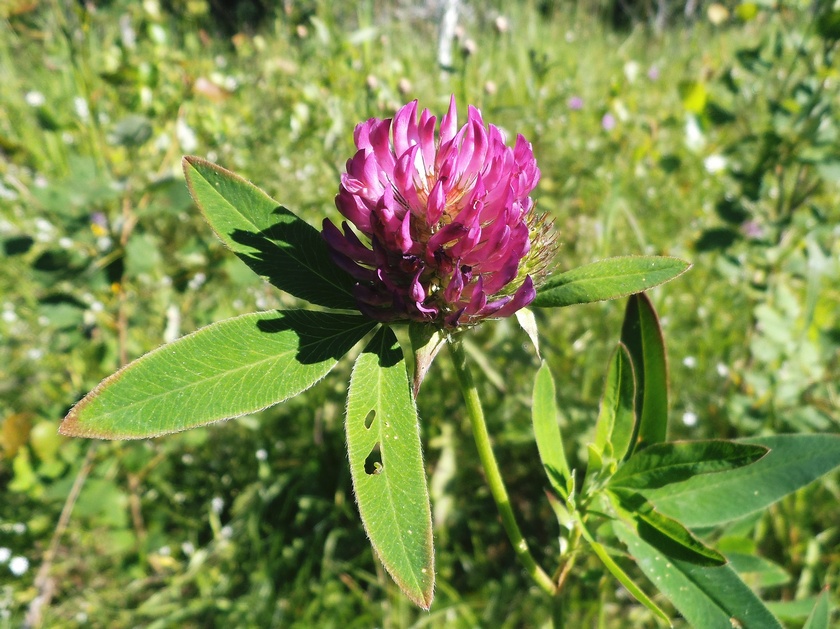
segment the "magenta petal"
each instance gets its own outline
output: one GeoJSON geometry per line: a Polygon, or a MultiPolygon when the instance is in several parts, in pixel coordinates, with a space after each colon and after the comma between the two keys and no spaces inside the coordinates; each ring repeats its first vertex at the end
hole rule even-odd
{"type": "Polygon", "coordinates": [[[536,298],[536,291],[530,275],[527,275],[521,286],[517,290],[512,299],[496,313],[496,317],[506,317],[512,315],[518,310],[530,304],[536,298]]]}
{"type": "Polygon", "coordinates": [[[428,225],[436,225],[441,218],[446,208],[446,196],[442,181],[437,181],[429,194],[427,205],[426,219],[428,225]]]}
{"type": "Polygon", "coordinates": [[[417,136],[417,121],[416,123],[418,101],[414,100],[401,108],[394,117],[394,131],[393,135],[394,151],[397,157],[404,154],[416,140],[417,136]]]}
{"type": "Polygon", "coordinates": [[[535,293],[533,277],[527,276],[513,292],[510,283],[516,281],[526,255],[528,267],[541,271],[540,257],[533,258],[530,214],[535,204],[529,195],[541,177],[530,144],[520,135],[512,148],[506,145],[503,132],[495,125],[485,125],[479,110],[469,106],[465,125],[458,127],[454,96],[436,132],[437,119],[426,109],[419,111],[417,100],[405,105],[390,119],[373,118],[357,126],[354,135],[358,151],[347,163],[336,198],[336,205],[346,221],[341,232],[331,221],[324,221],[322,235],[334,261],[357,279],[356,298],[361,312],[381,321],[410,320],[429,322],[444,328],[475,324],[490,316],[508,316],[533,300],[535,293]]]}
{"type": "Polygon", "coordinates": [[[447,113],[442,117],[439,136],[441,145],[442,145],[452,140],[455,136],[457,129],[457,116],[455,98],[454,93],[450,98],[450,103],[447,113]]]}
{"type": "Polygon", "coordinates": [[[464,287],[464,276],[460,268],[456,268],[444,292],[444,296],[447,301],[453,303],[459,300],[464,287]]]}

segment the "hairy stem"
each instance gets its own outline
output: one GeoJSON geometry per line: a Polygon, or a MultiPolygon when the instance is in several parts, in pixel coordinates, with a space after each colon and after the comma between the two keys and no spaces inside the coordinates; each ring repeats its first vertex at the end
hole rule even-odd
{"type": "Polygon", "coordinates": [[[450,339],[449,349],[466,405],[476,445],[489,488],[501,517],[503,525],[517,556],[529,575],[540,588],[552,596],[556,593],[555,584],[546,572],[538,565],[530,551],[527,544],[520,531],[492,448],[479,395],[467,363],[465,353],[460,339],[450,339]]]}

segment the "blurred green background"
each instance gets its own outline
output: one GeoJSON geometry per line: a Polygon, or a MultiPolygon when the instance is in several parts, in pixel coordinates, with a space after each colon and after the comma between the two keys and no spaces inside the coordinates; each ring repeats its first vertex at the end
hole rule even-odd
{"type": "MultiPolygon", "coordinates": [[[[824,2],[712,4],[699,0],[462,2],[447,70],[437,60],[443,2],[287,0],[282,2],[1,0],[0,8],[0,627],[476,627],[536,627],[548,622],[549,605],[525,578],[507,541],[482,478],[450,366],[439,358],[421,390],[419,405],[436,530],[438,588],[430,614],[413,609],[375,563],[353,503],[342,425],[348,362],[307,394],[265,412],[204,429],[144,442],[96,443],[59,437],[55,429],[71,405],[120,365],[199,326],[243,312],[294,305],[223,249],[192,205],[179,167],[182,154],[202,155],[248,178],[314,225],[338,214],[332,202],[357,121],[386,116],[412,98],[441,115],[454,92],[464,120],[468,102],[511,136],[522,132],[533,144],[543,178],[536,192],[538,208],[554,217],[561,245],[556,264],[560,270],[615,254],[668,254],[691,260],[694,270],[651,294],[663,320],[672,374],[672,438],[732,437],[780,432],[837,432],[840,364],[840,60],[840,13],[824,2]]],[[[758,553],[766,560],[741,568],[745,578],[791,626],[802,626],[810,599],[825,585],[840,593],[840,487],[835,473],[747,521],[707,533],[719,545],[758,553]]],[[[558,529],[546,499],[528,412],[537,363],[526,337],[512,321],[499,321],[471,334],[496,449],[524,530],[537,557],[556,564],[558,529]]],[[[573,465],[585,461],[608,357],[619,335],[623,304],[610,302],[538,313],[545,356],[558,379],[564,435],[573,465]]],[[[654,620],[594,563],[579,562],[566,594],[570,627],[654,627],[654,620]]]]}

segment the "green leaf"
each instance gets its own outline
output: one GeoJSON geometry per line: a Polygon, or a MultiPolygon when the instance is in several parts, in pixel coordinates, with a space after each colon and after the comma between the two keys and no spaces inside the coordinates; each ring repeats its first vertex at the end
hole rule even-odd
{"type": "Polygon", "coordinates": [[[840,466],[840,435],[828,434],[798,434],[794,435],[777,435],[737,440],[739,443],[759,445],[771,449],[766,455],[754,464],[729,471],[695,477],[682,482],[643,492],[656,506],[659,511],[676,519],[690,527],[712,526],[739,518],[764,508],[840,466]]]}
{"type": "Polygon", "coordinates": [[[567,497],[567,489],[565,483],[572,477],[565,453],[561,433],[558,422],[558,412],[554,379],[547,363],[543,361],[537,373],[533,390],[532,417],[536,442],[541,460],[551,482],[555,489],[563,496],[567,497]],[[564,483],[559,482],[558,475],[562,476],[564,483]]]}
{"type": "Polygon", "coordinates": [[[746,583],[755,589],[759,589],[783,585],[791,581],[791,577],[782,566],[762,557],[753,554],[733,553],[725,553],[729,563],[746,583]]]}
{"type": "Polygon", "coordinates": [[[635,401],[635,381],[631,358],[624,344],[619,344],[612,357],[607,375],[605,388],[596,425],[594,447],[599,454],[618,460],[623,459],[629,448],[636,420],[634,407],[635,401]]]}
{"type": "Polygon", "coordinates": [[[634,451],[652,444],[665,441],[667,432],[668,390],[668,374],[664,340],[657,315],[649,298],[644,294],[637,294],[630,297],[627,304],[621,336],[621,340],[627,348],[632,360],[636,382],[636,413],[638,420],[632,446],[634,451]]]}
{"type": "Polygon", "coordinates": [[[627,590],[634,598],[646,607],[660,620],[670,625],[670,621],[667,615],[621,568],[611,557],[605,547],[593,539],[588,539],[593,550],[608,570],[627,590]]]}
{"type": "Polygon", "coordinates": [[[247,314],[213,324],[146,354],[106,379],[70,410],[59,429],[64,435],[109,439],[129,439],[153,437],[255,412],[297,395],[323,378],[348,351],[377,324],[357,315],[293,310],[247,314]]]}
{"type": "Polygon", "coordinates": [[[681,523],[658,512],[654,508],[641,494],[621,489],[610,489],[607,493],[620,518],[633,526],[638,535],[669,558],[679,558],[692,563],[708,566],[718,566],[726,563],[725,557],[715,550],[708,547],[696,538],[681,523]]]}
{"type": "Polygon", "coordinates": [[[356,302],[352,294],[353,279],[331,260],[326,245],[318,231],[272,199],[260,189],[237,175],[198,157],[184,157],[183,169],[193,198],[207,221],[222,241],[254,271],[278,288],[300,298],[325,307],[356,310],[356,302]]]}
{"type": "Polygon", "coordinates": [[[539,288],[537,296],[530,306],[537,307],[560,307],[613,299],[644,291],[671,280],[680,275],[690,268],[690,264],[677,258],[656,256],[626,256],[605,259],[552,276],[539,288]]]}
{"type": "Polygon", "coordinates": [[[708,441],[695,441],[673,442],[655,444],[634,455],[619,468],[609,481],[610,487],[622,487],[636,489],[651,489],[661,487],[699,475],[735,469],[756,462],[769,451],[766,447],[721,440],[708,441]]]}
{"type": "Polygon", "coordinates": [[[644,573],[659,590],[668,597],[692,627],[707,629],[783,629],[778,621],[729,566],[710,567],[671,557],[664,557],[660,551],[642,539],[625,524],[619,521],[613,521],[613,528],[616,535],[627,547],[631,555],[644,573]]]}
{"type": "Polygon", "coordinates": [[[389,328],[383,326],[356,361],[351,378],[348,397],[346,424],[347,443],[354,490],[362,521],[372,545],[384,566],[404,593],[418,606],[428,610],[433,599],[434,577],[434,562],[431,514],[422,455],[416,407],[411,393],[404,358],[395,336],[389,328]]]}
{"type": "Polygon", "coordinates": [[[830,605],[828,587],[819,595],[816,603],[803,628],[804,629],[829,629],[830,615],[830,605]]]}

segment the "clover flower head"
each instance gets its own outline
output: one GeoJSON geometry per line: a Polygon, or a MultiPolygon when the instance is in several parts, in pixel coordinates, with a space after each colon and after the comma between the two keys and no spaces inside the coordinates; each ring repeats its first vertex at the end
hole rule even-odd
{"type": "Polygon", "coordinates": [[[419,114],[416,100],[399,109],[393,119],[373,118],[356,126],[354,138],[358,152],[349,160],[336,197],[336,206],[346,220],[340,229],[325,219],[322,233],[335,262],[354,277],[357,305],[366,316],[383,321],[411,320],[430,323],[449,329],[475,324],[484,319],[509,316],[535,298],[535,284],[543,276],[553,250],[552,224],[535,214],[531,194],[541,176],[530,144],[519,134],[513,147],[506,146],[502,131],[494,125],[485,125],[479,110],[470,106],[466,123],[458,129],[454,96],[438,127],[436,118],[426,108],[419,114]]]}

